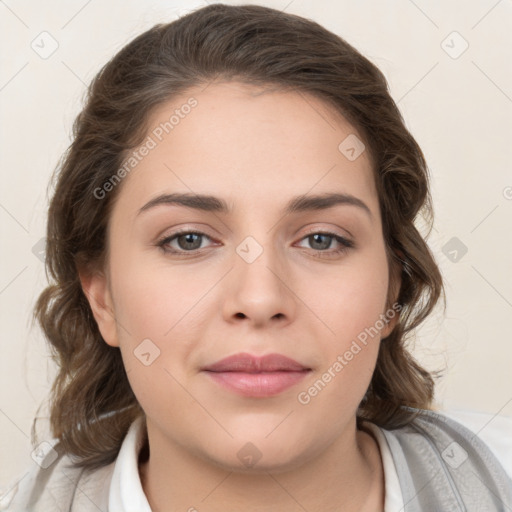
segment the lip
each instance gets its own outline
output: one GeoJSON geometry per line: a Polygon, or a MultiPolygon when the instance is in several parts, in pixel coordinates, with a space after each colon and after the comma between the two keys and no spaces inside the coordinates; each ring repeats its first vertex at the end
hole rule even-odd
{"type": "Polygon", "coordinates": [[[281,354],[273,353],[262,356],[256,356],[246,353],[238,353],[220,360],[211,365],[201,368],[203,371],[222,372],[236,372],[255,373],[266,372],[289,371],[301,371],[311,369],[294,360],[281,354]]]}
{"type": "Polygon", "coordinates": [[[240,353],[228,357],[201,369],[205,373],[217,383],[230,390],[244,396],[261,397],[267,397],[276,395],[280,393],[301,381],[312,370],[292,359],[280,354],[270,354],[260,357],[245,353],[240,353]]]}

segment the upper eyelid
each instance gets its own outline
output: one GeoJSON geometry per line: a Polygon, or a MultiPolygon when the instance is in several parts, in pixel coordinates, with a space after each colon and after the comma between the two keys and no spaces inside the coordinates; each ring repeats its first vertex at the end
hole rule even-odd
{"type": "MultiPolygon", "coordinates": [[[[208,233],[200,229],[188,228],[184,228],[170,234],[162,236],[161,239],[172,238],[180,235],[189,234],[197,234],[205,236],[212,239],[216,238],[215,235],[211,235],[208,233]]],[[[329,228],[323,228],[315,227],[307,230],[302,236],[303,237],[312,234],[320,233],[339,236],[345,238],[349,238],[338,233],[334,230],[329,228]]]]}
{"type": "Polygon", "coordinates": [[[351,235],[348,237],[344,235],[337,232],[333,229],[329,228],[325,228],[313,227],[315,228],[308,229],[303,235],[303,237],[307,236],[311,234],[322,233],[327,234],[333,236],[338,236],[342,238],[344,238],[348,240],[353,236],[351,235]]]}
{"type": "MultiPolygon", "coordinates": [[[[352,237],[352,233],[346,228],[337,227],[325,227],[325,223],[319,222],[318,221],[314,223],[313,227],[306,228],[308,233],[325,232],[335,234],[347,238],[346,236],[337,232],[337,230],[341,230],[348,234],[348,237],[352,237]]],[[[172,236],[181,234],[186,233],[199,233],[208,236],[215,239],[217,235],[211,235],[207,232],[212,228],[197,227],[196,228],[192,222],[191,224],[184,227],[178,227],[176,231],[167,236],[172,236]]]]}

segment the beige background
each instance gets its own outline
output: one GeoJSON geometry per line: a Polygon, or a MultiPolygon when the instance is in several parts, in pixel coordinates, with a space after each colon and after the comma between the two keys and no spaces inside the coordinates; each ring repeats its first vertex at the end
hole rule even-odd
{"type": "MultiPolygon", "coordinates": [[[[446,369],[446,375],[437,388],[436,401],[442,409],[469,409],[512,416],[512,240],[511,231],[512,209],[512,2],[503,0],[457,2],[322,0],[276,0],[259,3],[309,17],[345,38],[382,69],[389,81],[391,91],[409,127],[423,149],[432,172],[436,222],[429,243],[445,276],[448,306],[445,316],[439,310],[418,332],[413,352],[428,369],[446,369]],[[468,252],[455,263],[450,243],[465,244],[468,252]],[[466,52],[457,55],[468,44],[466,52]]],[[[53,368],[38,328],[30,329],[30,311],[45,282],[44,267],[37,254],[38,243],[45,234],[48,177],[70,141],[71,123],[78,112],[85,87],[103,64],[133,37],[158,22],[169,22],[186,3],[171,1],[81,1],[18,2],[7,0],[0,3],[0,44],[3,50],[0,73],[1,151],[0,227],[2,245],[0,279],[1,351],[0,368],[0,483],[5,485],[30,464],[30,432],[33,416],[49,390],[53,368]],[[30,47],[46,37],[45,49],[51,48],[49,36],[39,36],[46,30],[59,45],[56,51],[44,60],[30,47]]],[[[198,3],[187,2],[188,9],[198,3]]]]}

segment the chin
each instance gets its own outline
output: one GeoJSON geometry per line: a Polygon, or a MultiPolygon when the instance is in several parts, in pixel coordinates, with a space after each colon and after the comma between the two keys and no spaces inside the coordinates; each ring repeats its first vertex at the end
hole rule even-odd
{"type": "Polygon", "coordinates": [[[245,436],[245,439],[235,438],[223,443],[221,442],[215,443],[215,449],[212,450],[213,446],[203,447],[198,455],[202,458],[226,471],[244,474],[284,473],[298,468],[310,458],[299,441],[277,435],[271,440],[272,435],[266,439],[265,438],[269,431],[268,428],[263,436],[245,436]]]}
{"type": "Polygon", "coordinates": [[[262,454],[260,459],[256,461],[250,461],[247,455],[241,460],[237,456],[234,458],[220,457],[216,457],[207,453],[205,459],[223,470],[239,474],[254,475],[264,475],[270,473],[280,474],[297,469],[302,463],[297,459],[301,456],[290,458],[290,454],[281,458],[276,456],[266,457],[262,454]]]}

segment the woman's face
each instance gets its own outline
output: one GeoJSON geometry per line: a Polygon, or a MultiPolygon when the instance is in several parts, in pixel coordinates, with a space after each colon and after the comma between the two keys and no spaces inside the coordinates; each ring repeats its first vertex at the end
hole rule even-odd
{"type": "Polygon", "coordinates": [[[353,127],[321,101],[303,93],[264,91],[236,82],[226,82],[193,89],[159,107],[150,120],[148,136],[132,158],[133,167],[124,178],[109,221],[108,271],[82,280],[106,343],[120,348],[131,386],[146,415],[151,448],[174,445],[226,468],[254,467],[285,470],[316,456],[348,432],[355,432],[355,412],[369,385],[376,362],[380,339],[388,335],[398,315],[386,308],[388,269],[377,195],[368,153],[364,150],[353,127]],[[256,357],[278,353],[298,362],[303,370],[278,367],[268,369],[270,373],[211,372],[203,370],[219,360],[242,352],[256,357]],[[172,201],[172,194],[188,196],[188,206],[172,201]]]}

